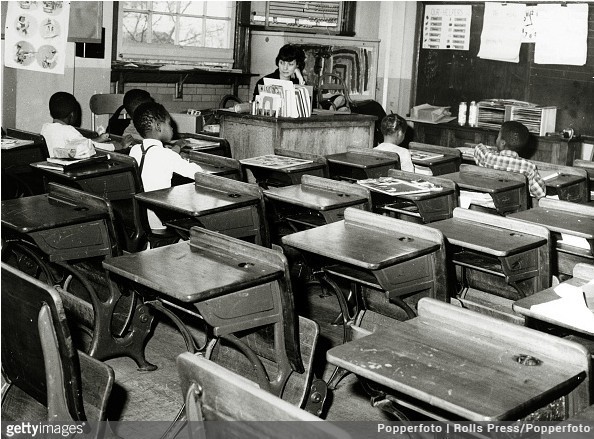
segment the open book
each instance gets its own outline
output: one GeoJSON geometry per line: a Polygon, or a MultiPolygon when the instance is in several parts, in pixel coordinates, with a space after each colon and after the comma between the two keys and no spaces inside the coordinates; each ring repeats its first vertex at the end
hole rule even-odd
{"type": "Polygon", "coordinates": [[[399,195],[422,193],[427,193],[431,191],[442,190],[441,186],[437,186],[430,182],[422,180],[409,181],[392,177],[379,177],[381,178],[373,179],[359,180],[357,183],[374,191],[394,196],[399,195]]]}
{"type": "Polygon", "coordinates": [[[263,156],[255,157],[239,160],[244,165],[249,165],[267,168],[276,169],[280,169],[306,164],[314,162],[311,160],[307,160],[298,158],[276,155],[267,155],[263,156]]]}

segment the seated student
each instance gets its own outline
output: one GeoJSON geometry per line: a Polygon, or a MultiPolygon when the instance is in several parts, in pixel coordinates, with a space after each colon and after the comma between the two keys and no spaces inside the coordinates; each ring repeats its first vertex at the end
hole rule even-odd
{"type": "Polygon", "coordinates": [[[400,169],[404,171],[415,172],[410,153],[407,149],[398,145],[404,140],[407,128],[408,128],[407,122],[400,116],[396,114],[391,114],[383,117],[381,124],[381,130],[384,137],[384,142],[375,147],[374,150],[393,152],[397,153],[400,158],[400,169]]]}
{"type": "MultiPolygon", "coordinates": [[[[174,173],[193,179],[196,172],[203,171],[200,166],[185,160],[177,153],[167,148],[162,144],[170,141],[173,135],[173,129],[171,125],[171,117],[165,108],[160,104],[153,102],[148,102],[140,105],[135,109],[133,121],[134,125],[143,138],[142,142],[133,146],[129,154],[137,161],[145,192],[171,187],[171,180],[174,173]]],[[[158,233],[166,228],[157,217],[155,213],[149,210],[148,215],[149,223],[153,231],[158,233]]]]}
{"type": "Polygon", "coordinates": [[[474,154],[474,158],[477,165],[494,169],[520,173],[525,174],[528,180],[530,196],[539,199],[546,195],[546,186],[538,171],[536,165],[522,157],[525,155],[527,143],[529,138],[529,131],[524,125],[516,121],[507,121],[502,124],[496,142],[496,148],[491,147],[480,144],[475,147],[474,154]]]}
{"type": "MultiPolygon", "coordinates": [[[[131,89],[124,94],[123,101],[123,106],[130,118],[133,119],[134,112],[139,105],[145,103],[154,101],[149,92],[141,89],[131,89]]],[[[133,123],[129,123],[122,133],[123,141],[124,146],[129,146],[142,141],[142,137],[136,129],[133,123]]]]}
{"type": "MultiPolygon", "coordinates": [[[[89,148],[87,139],[74,127],[80,125],[81,113],[81,109],[80,105],[72,94],[65,92],[57,92],[52,95],[49,101],[49,107],[50,113],[53,119],[53,123],[44,123],[41,129],[41,134],[45,139],[50,157],[56,157],[56,148],[64,148],[70,145],[76,146],[80,146],[81,151],[77,151],[77,156],[83,155],[89,148]]],[[[109,141],[108,134],[105,133],[93,139],[92,145],[96,148],[112,151],[116,148],[111,144],[103,143],[109,141]]]]}

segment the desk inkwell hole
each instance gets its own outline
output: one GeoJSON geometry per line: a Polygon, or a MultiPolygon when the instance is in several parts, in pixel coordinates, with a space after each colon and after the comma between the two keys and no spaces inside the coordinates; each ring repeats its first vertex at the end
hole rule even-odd
{"type": "Polygon", "coordinates": [[[84,212],[82,211],[87,211],[89,210],[88,207],[82,206],[78,206],[74,207],[74,210],[77,211],[84,212]]]}
{"type": "Polygon", "coordinates": [[[518,233],[513,233],[513,232],[509,234],[509,236],[518,237],[524,236],[522,234],[518,233]]]}
{"type": "Polygon", "coordinates": [[[503,182],[504,183],[509,182],[509,180],[505,179],[498,179],[499,182],[503,182]]]}
{"type": "Polygon", "coordinates": [[[339,193],[336,195],[339,197],[349,197],[350,195],[351,194],[339,193]]]}
{"type": "Polygon", "coordinates": [[[238,266],[241,268],[249,268],[254,266],[256,264],[249,262],[243,262],[238,264],[238,266]]]}
{"type": "Polygon", "coordinates": [[[229,196],[227,197],[234,198],[239,198],[241,195],[237,193],[232,193],[227,195],[229,196]]]}
{"type": "Polygon", "coordinates": [[[399,241],[404,242],[410,242],[414,241],[414,238],[406,237],[402,237],[398,238],[399,241]]]}
{"type": "Polygon", "coordinates": [[[518,363],[527,366],[538,366],[542,364],[542,360],[532,356],[524,354],[520,354],[513,357],[514,360],[518,363]]]}

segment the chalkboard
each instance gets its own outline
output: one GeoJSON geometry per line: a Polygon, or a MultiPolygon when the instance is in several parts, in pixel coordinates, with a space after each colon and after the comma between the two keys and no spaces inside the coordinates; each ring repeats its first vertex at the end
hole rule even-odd
{"type": "MultiPolygon", "coordinates": [[[[419,7],[419,22],[417,28],[417,60],[415,98],[415,105],[426,103],[442,106],[451,106],[453,113],[457,112],[458,103],[464,101],[468,102],[494,98],[513,99],[535,103],[539,105],[557,107],[556,131],[571,127],[579,134],[594,136],[594,4],[589,4],[588,48],[586,66],[550,65],[534,64],[534,44],[523,43],[520,50],[519,63],[511,63],[478,58],[483,21],[484,3],[470,2],[456,4],[472,4],[472,13],[470,45],[469,51],[428,49],[421,49],[422,24],[425,2],[420,2],[419,7]]],[[[452,4],[452,2],[441,2],[438,4],[452,4]]]]}

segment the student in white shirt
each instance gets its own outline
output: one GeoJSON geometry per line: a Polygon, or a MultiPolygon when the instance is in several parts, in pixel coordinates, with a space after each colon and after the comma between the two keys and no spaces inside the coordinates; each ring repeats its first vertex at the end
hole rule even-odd
{"type": "MultiPolygon", "coordinates": [[[[190,178],[194,178],[194,173],[203,171],[201,167],[182,158],[179,154],[164,146],[162,142],[169,142],[173,135],[173,129],[171,125],[171,117],[165,108],[160,104],[153,102],[148,102],[138,106],[134,112],[133,122],[136,129],[143,137],[142,143],[134,145],[129,153],[138,163],[143,185],[145,191],[152,191],[171,187],[171,179],[174,173],[190,178]]],[[[166,227],[160,221],[154,212],[148,209],[148,217],[151,228],[155,232],[163,231],[166,227]]]]}
{"type": "Polygon", "coordinates": [[[374,148],[376,150],[394,152],[398,154],[400,158],[400,169],[404,171],[415,172],[415,170],[409,150],[398,145],[404,140],[408,126],[405,120],[397,114],[391,114],[386,116],[382,119],[381,128],[385,141],[374,148]]]}
{"type": "MultiPolygon", "coordinates": [[[[52,95],[49,101],[49,106],[50,114],[53,119],[53,123],[43,123],[41,130],[41,134],[44,138],[48,149],[49,157],[55,157],[55,148],[63,148],[70,144],[83,143],[86,139],[75,127],[80,123],[81,115],[81,106],[72,94],[65,92],[57,92],[52,95]]],[[[107,143],[102,143],[110,140],[107,134],[103,134],[93,139],[93,145],[97,148],[114,151],[114,145],[107,143]]]]}

